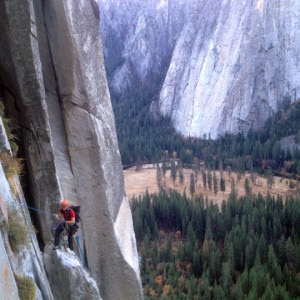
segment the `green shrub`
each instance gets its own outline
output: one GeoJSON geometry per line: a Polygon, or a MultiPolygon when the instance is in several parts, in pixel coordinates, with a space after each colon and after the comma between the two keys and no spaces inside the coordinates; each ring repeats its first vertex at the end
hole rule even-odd
{"type": "Polygon", "coordinates": [[[18,289],[20,299],[23,300],[34,300],[36,296],[36,286],[34,282],[30,277],[24,276],[19,276],[15,275],[15,278],[18,289]]]}
{"type": "Polygon", "coordinates": [[[22,222],[20,218],[15,210],[11,211],[10,209],[8,216],[8,237],[11,248],[13,252],[18,253],[20,249],[20,247],[28,244],[28,230],[26,226],[22,222]]]}
{"type": "Polygon", "coordinates": [[[22,159],[11,156],[8,152],[4,152],[0,153],[0,160],[2,164],[3,169],[7,179],[12,176],[20,176],[22,172],[22,159]]]}
{"type": "Polygon", "coordinates": [[[17,155],[19,148],[19,147],[15,141],[14,140],[10,140],[10,147],[13,154],[15,156],[17,155]]]}
{"type": "Polygon", "coordinates": [[[7,152],[4,152],[0,153],[0,161],[2,165],[5,175],[6,178],[9,183],[13,195],[17,195],[18,188],[15,182],[15,178],[17,175],[17,177],[21,176],[23,167],[22,164],[22,159],[12,156],[7,152]]]}

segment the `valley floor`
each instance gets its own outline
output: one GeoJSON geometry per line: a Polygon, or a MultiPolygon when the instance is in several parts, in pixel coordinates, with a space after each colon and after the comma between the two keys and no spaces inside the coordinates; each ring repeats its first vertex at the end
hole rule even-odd
{"type": "MultiPolygon", "coordinates": [[[[255,181],[255,183],[251,182],[249,173],[247,173],[238,181],[238,175],[233,172],[230,175],[224,170],[223,175],[226,182],[226,188],[224,193],[220,191],[220,186],[217,195],[214,194],[213,190],[204,189],[201,172],[198,176],[198,181],[196,185],[196,195],[203,194],[205,199],[206,194],[209,200],[212,200],[220,205],[222,201],[227,199],[231,189],[231,179],[234,178],[238,196],[241,196],[245,194],[245,178],[249,179],[252,192],[256,193],[260,193],[265,196],[268,192],[267,181],[265,177],[258,176],[255,181]]],[[[147,189],[150,194],[158,191],[156,175],[156,170],[151,163],[148,165],[144,165],[140,171],[136,171],[135,167],[123,171],[125,184],[125,188],[128,198],[137,197],[144,194],[147,189]]],[[[283,178],[274,176],[274,186],[269,190],[270,194],[275,196],[279,195],[284,198],[289,195],[292,195],[296,193],[296,188],[292,189],[290,187],[290,180],[283,178]]],[[[170,171],[167,171],[164,182],[165,182],[165,189],[175,189],[183,193],[185,189],[186,194],[190,197],[190,176],[193,171],[190,169],[183,169],[184,177],[184,184],[180,185],[178,181],[174,185],[170,175],[170,171]]],[[[215,171],[219,182],[220,175],[218,171],[215,171]]]]}

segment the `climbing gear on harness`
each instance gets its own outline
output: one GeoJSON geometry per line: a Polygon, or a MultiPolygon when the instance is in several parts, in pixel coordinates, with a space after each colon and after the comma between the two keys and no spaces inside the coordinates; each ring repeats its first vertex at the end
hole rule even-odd
{"type": "Polygon", "coordinates": [[[65,229],[61,232],[60,237],[60,244],[66,249],[68,246],[68,238],[69,232],[67,228],[65,226],[65,229]]]}

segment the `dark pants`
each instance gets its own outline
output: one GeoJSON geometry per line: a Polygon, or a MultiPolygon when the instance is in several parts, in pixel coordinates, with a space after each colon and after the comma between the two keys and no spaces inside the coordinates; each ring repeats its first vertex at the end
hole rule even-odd
{"type": "Polygon", "coordinates": [[[59,246],[60,239],[60,235],[65,228],[65,226],[67,226],[68,234],[68,242],[70,250],[73,250],[73,235],[75,231],[72,225],[65,225],[62,223],[56,228],[55,233],[55,246],[59,246]]]}

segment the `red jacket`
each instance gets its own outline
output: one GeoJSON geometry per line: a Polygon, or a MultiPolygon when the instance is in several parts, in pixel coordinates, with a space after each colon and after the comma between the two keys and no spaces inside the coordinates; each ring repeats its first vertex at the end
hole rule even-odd
{"type": "Polygon", "coordinates": [[[60,212],[63,216],[65,221],[71,221],[73,217],[74,218],[75,218],[75,214],[74,210],[73,210],[69,208],[65,210],[61,209],[60,208],[60,212]]]}

